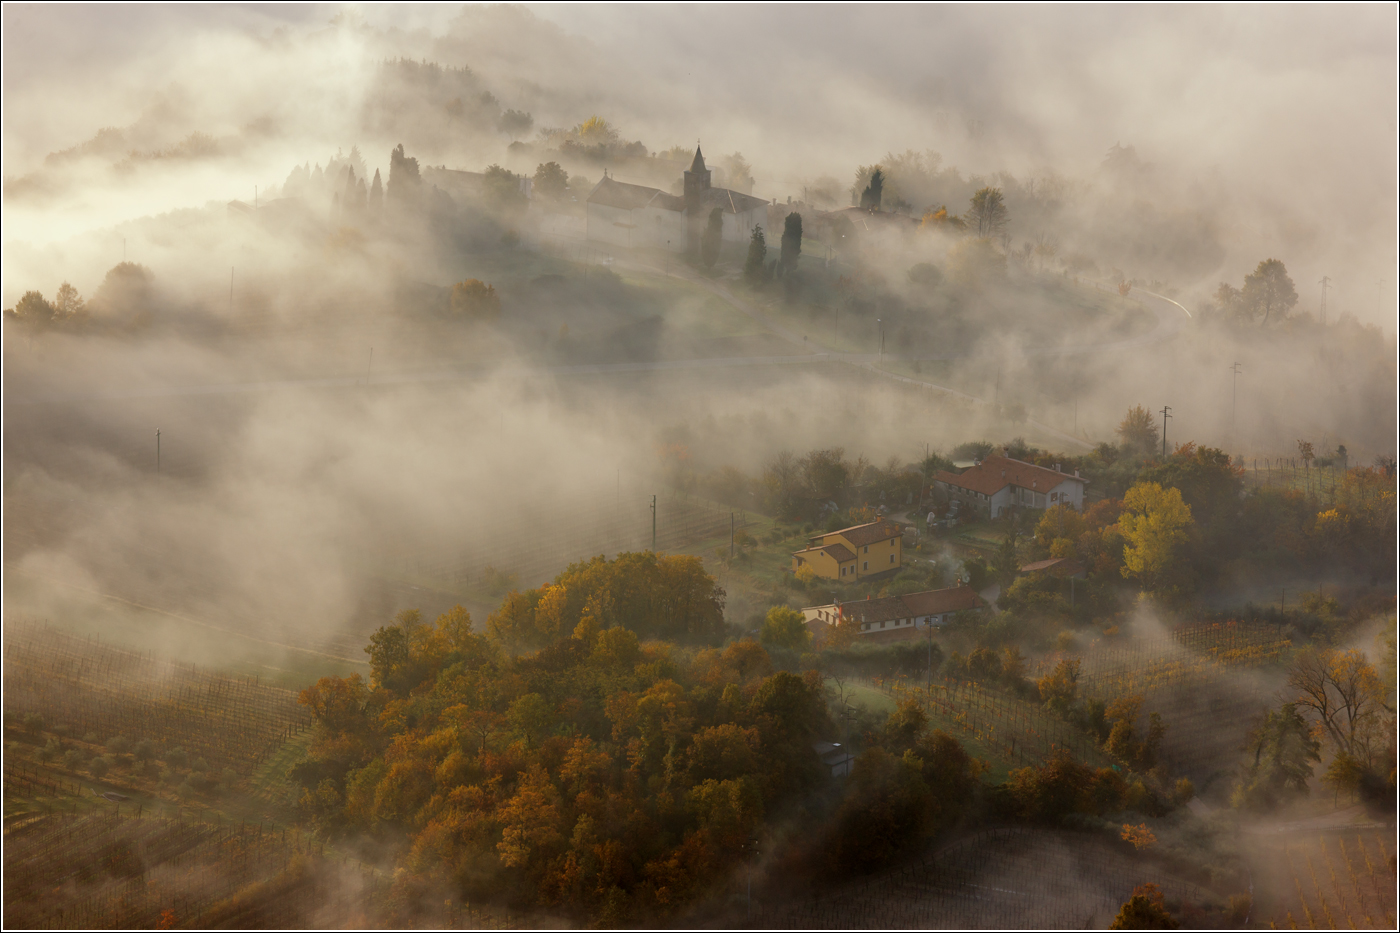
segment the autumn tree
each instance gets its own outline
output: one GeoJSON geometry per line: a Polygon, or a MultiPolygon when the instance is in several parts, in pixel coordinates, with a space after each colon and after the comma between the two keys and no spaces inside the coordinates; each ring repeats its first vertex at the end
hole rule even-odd
{"type": "Polygon", "coordinates": [[[751,194],[755,183],[752,173],[752,167],[739,151],[719,158],[718,166],[723,173],[726,187],[747,194],[751,194]]]}
{"type": "Polygon", "coordinates": [[[77,289],[65,280],[57,290],[53,304],[54,316],[60,320],[71,320],[81,315],[85,309],[84,303],[77,289]]]}
{"type": "Polygon", "coordinates": [[[1338,751],[1369,768],[1381,763],[1386,747],[1385,715],[1387,711],[1387,688],[1363,653],[1353,650],[1325,650],[1304,652],[1297,657],[1288,678],[1294,706],[1328,736],[1338,751]]]}
{"type": "Polygon", "coordinates": [[[450,307],[453,315],[463,320],[476,321],[494,321],[499,318],[501,305],[499,297],[493,286],[476,279],[468,279],[453,285],[450,297],[450,307]]]}
{"type": "Polygon", "coordinates": [[[756,225],[752,231],[744,268],[744,276],[752,284],[760,284],[764,277],[767,248],[763,231],[761,226],[756,225]]]}
{"type": "Polygon", "coordinates": [[[999,188],[983,187],[972,195],[966,218],[967,225],[979,238],[988,239],[995,237],[1009,223],[1009,214],[1004,202],[1003,194],[999,188]]]}
{"type": "Polygon", "coordinates": [[[1241,294],[1241,305],[1247,318],[1251,321],[1259,317],[1261,325],[1267,325],[1271,316],[1285,318],[1298,301],[1297,293],[1283,263],[1275,259],[1268,259],[1260,262],[1255,271],[1246,277],[1241,294]]]}
{"type": "Polygon", "coordinates": [[[1140,456],[1150,456],[1156,449],[1160,435],[1153,415],[1138,404],[1129,410],[1117,429],[1117,433],[1125,450],[1130,450],[1140,456]]]}
{"type": "Polygon", "coordinates": [[[5,310],[5,315],[32,327],[44,327],[54,323],[56,312],[54,306],[36,289],[24,293],[13,308],[5,310]]]}
{"type": "Polygon", "coordinates": [[[713,269],[717,261],[721,250],[723,229],[723,209],[719,207],[714,207],[709,214],[706,228],[702,235],[700,249],[701,264],[706,270],[713,269]]]}
{"type": "Polygon", "coordinates": [[[1179,490],[1154,483],[1138,483],[1129,489],[1123,500],[1123,512],[1118,519],[1118,528],[1126,542],[1123,553],[1122,576],[1137,579],[1147,591],[1165,592],[1183,586],[1185,582],[1177,557],[1180,551],[1189,539],[1194,524],[1190,507],[1185,504],[1179,490]]]}
{"type": "Polygon", "coordinates": [[[1166,909],[1164,896],[1158,885],[1149,883],[1136,886],[1129,900],[1122,905],[1110,928],[1114,930],[1154,930],[1175,929],[1180,925],[1166,909]]]}
{"type": "Polygon", "coordinates": [[[1067,714],[1077,695],[1077,686],[1080,670],[1080,659],[1062,658],[1053,670],[1037,681],[1037,689],[1040,697],[1047,707],[1063,715],[1067,714]]]}

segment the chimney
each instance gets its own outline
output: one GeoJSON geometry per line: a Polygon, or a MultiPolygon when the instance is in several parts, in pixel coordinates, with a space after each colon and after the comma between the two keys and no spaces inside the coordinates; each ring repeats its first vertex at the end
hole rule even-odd
{"type": "Polygon", "coordinates": [[[1080,471],[1076,468],[1074,472],[1074,475],[1077,479],[1080,475],[1080,471]]]}
{"type": "Polygon", "coordinates": [[[1061,464],[1057,463],[1054,468],[1056,472],[1062,472],[1061,469],[1061,464]]]}

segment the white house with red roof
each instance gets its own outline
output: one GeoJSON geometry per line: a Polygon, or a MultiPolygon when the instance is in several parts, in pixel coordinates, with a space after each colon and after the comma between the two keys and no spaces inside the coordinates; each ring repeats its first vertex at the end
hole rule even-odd
{"type": "Polygon", "coordinates": [[[1018,506],[1043,510],[1056,505],[1067,505],[1082,511],[1087,479],[1061,471],[1058,464],[1052,469],[1001,456],[991,456],[962,473],[938,472],[933,481],[952,498],[958,499],[993,518],[998,518],[1007,510],[1018,506]]]}

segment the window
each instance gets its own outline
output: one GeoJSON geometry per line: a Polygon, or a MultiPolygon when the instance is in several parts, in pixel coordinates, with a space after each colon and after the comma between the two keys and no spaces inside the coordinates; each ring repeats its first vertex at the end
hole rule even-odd
{"type": "Polygon", "coordinates": [[[846,567],[842,567],[840,572],[842,576],[846,575],[847,568],[846,567]]]}
{"type": "Polygon", "coordinates": [[[868,555],[869,548],[868,544],[867,546],[864,547],[864,553],[867,553],[868,555]]]}
{"type": "Polygon", "coordinates": [[[881,620],[880,626],[882,629],[886,627],[886,622],[882,621],[881,620]]]}
{"type": "Polygon", "coordinates": [[[862,569],[867,570],[868,570],[869,562],[867,561],[866,563],[865,561],[862,569]]]}
{"type": "Polygon", "coordinates": [[[890,563],[894,563],[895,561],[895,555],[891,554],[890,557],[890,563]]]}

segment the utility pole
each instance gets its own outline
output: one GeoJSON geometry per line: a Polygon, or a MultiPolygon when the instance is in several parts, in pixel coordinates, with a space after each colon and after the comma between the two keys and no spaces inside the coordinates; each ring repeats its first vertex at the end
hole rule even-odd
{"type": "Polygon", "coordinates": [[[731,551],[730,556],[732,561],[735,555],[735,521],[734,514],[731,510],[730,516],[731,520],[731,551]]]}
{"type": "Polygon", "coordinates": [[[1322,287],[1321,298],[1321,316],[1323,327],[1327,322],[1327,291],[1330,286],[1330,277],[1324,276],[1319,283],[1322,287]]]}
{"type": "Polygon", "coordinates": [[[877,324],[879,331],[879,347],[878,362],[881,366],[883,361],[884,337],[882,319],[877,319],[877,324]]]}
{"type": "Polygon", "coordinates": [[[1164,406],[1160,413],[1162,414],[1163,418],[1162,441],[1162,456],[1165,460],[1166,455],[1167,443],[1166,425],[1167,419],[1172,417],[1170,413],[1172,408],[1169,406],[1164,406]]]}
{"type": "Polygon", "coordinates": [[[1232,363],[1232,405],[1230,429],[1230,441],[1232,447],[1235,443],[1237,383],[1237,378],[1241,371],[1239,362],[1232,363]]]}
{"type": "Polygon", "coordinates": [[[653,495],[651,504],[652,518],[652,552],[656,553],[656,534],[657,496],[653,495]]]}
{"type": "Polygon", "coordinates": [[[229,307],[229,313],[232,314],[233,306],[234,277],[235,267],[231,266],[230,275],[229,307]]]}
{"type": "Polygon", "coordinates": [[[161,432],[159,428],[155,433],[157,444],[157,469],[158,475],[161,471],[161,444],[160,442],[161,432]]]}
{"type": "Polygon", "coordinates": [[[372,362],[373,348],[371,347],[369,351],[368,363],[367,364],[366,385],[368,386],[370,382],[372,370],[372,362]]]}

